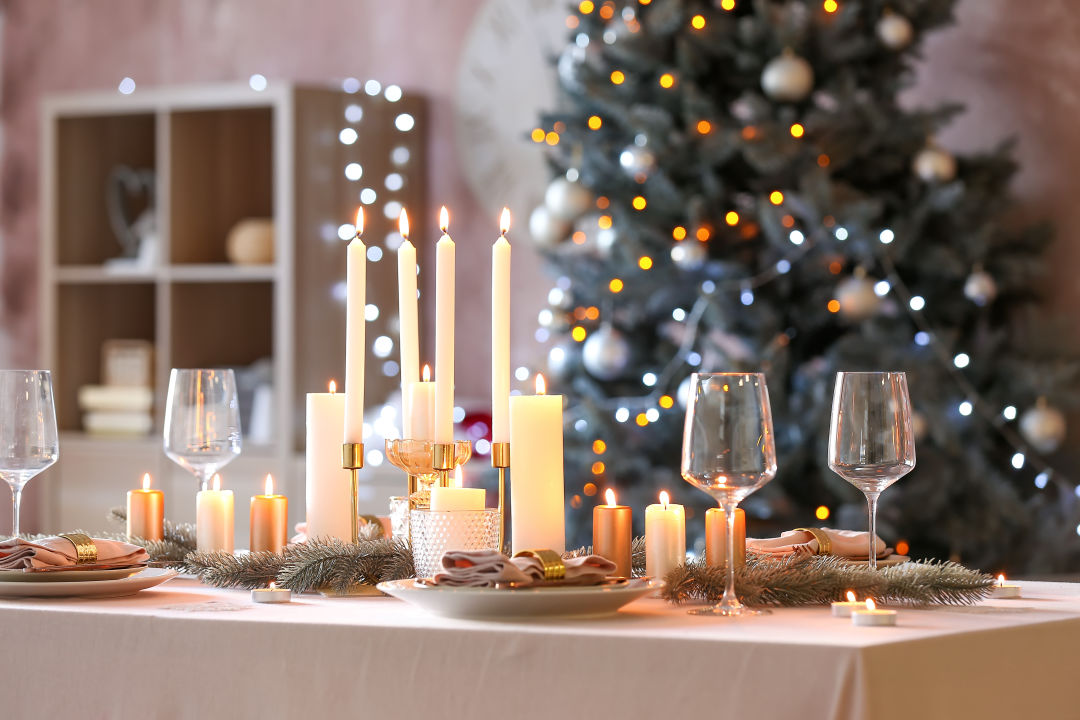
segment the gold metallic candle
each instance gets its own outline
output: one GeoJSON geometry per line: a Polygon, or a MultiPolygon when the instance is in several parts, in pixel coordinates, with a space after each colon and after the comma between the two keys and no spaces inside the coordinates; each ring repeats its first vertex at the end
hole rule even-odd
{"type": "MultiPolygon", "coordinates": [[[[726,561],[726,519],[724,510],[720,508],[710,508],[706,514],[706,561],[708,566],[722,566],[726,561]]],[[[735,509],[735,533],[734,564],[736,568],[745,565],[746,555],[746,531],[745,514],[742,509],[735,509]]]]}
{"type": "Polygon", "coordinates": [[[255,552],[261,551],[278,552],[287,544],[287,523],[288,503],[286,495],[274,495],[273,478],[269,473],[265,481],[264,495],[252,496],[250,504],[250,551],[255,552]]]}
{"type": "Polygon", "coordinates": [[[148,540],[163,540],[164,501],[162,490],[150,489],[151,477],[149,473],[145,473],[142,480],[142,488],[128,491],[127,496],[127,536],[142,538],[148,540]]]}
{"type": "Polygon", "coordinates": [[[632,511],[630,507],[616,504],[613,490],[608,489],[605,494],[607,504],[594,507],[593,520],[593,553],[606,558],[615,563],[616,567],[614,575],[620,577],[631,577],[632,573],[631,547],[632,541],[632,511]]]}

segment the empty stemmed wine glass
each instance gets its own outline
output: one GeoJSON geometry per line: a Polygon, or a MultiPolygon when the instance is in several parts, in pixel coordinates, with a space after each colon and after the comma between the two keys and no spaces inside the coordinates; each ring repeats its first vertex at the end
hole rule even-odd
{"type": "Polygon", "coordinates": [[[762,373],[696,373],[691,376],[684,430],[681,470],[683,479],[713,496],[724,510],[727,524],[726,561],[726,584],[722,600],[716,607],[691,610],[691,614],[709,614],[732,616],[750,613],[738,600],[734,586],[734,524],[736,507],[741,501],[773,478],[777,468],[771,411],[765,377],[762,373]]]}
{"type": "Polygon", "coordinates": [[[869,568],[877,568],[876,535],[876,515],[878,498],[882,491],[912,470],[916,462],[911,408],[905,372],[837,372],[831,417],[828,462],[830,469],[863,492],[867,498],[869,521],[869,568]]]}
{"type": "Polygon", "coordinates": [[[167,456],[176,463],[196,476],[201,490],[207,490],[210,478],[241,453],[241,430],[235,377],[231,369],[175,369],[171,370],[166,406],[164,433],[164,449],[167,456]]]}
{"type": "Polygon", "coordinates": [[[56,462],[59,454],[59,445],[50,372],[41,370],[0,370],[0,475],[10,486],[12,494],[12,538],[20,535],[20,510],[22,490],[29,480],[56,462]]]}

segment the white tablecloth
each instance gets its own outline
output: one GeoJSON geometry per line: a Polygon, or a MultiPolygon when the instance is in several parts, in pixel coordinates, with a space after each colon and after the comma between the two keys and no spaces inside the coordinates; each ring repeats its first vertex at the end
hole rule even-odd
{"type": "Polygon", "coordinates": [[[500,623],[439,619],[387,597],[337,598],[301,595],[288,605],[254,605],[247,592],[210,589],[191,580],[180,579],[133,597],[107,600],[53,599],[0,600],[0,716],[6,720],[120,718],[499,718],[778,718],[798,720],[866,718],[1080,718],[1076,675],[1080,662],[1080,584],[1023,583],[1024,600],[988,601],[974,608],[900,609],[899,628],[855,628],[821,608],[784,609],[767,616],[735,619],[695,617],[655,599],[638,600],[610,619],[500,623]]]}

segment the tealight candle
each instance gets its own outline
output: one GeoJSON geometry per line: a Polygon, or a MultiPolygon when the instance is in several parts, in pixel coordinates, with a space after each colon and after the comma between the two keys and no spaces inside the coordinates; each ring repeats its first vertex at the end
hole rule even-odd
{"type": "Polygon", "coordinates": [[[595,506],[593,516],[593,553],[612,561],[616,566],[614,576],[628,578],[632,576],[632,511],[630,507],[616,504],[614,492],[609,487],[604,494],[608,504],[595,506]]]}
{"type": "Polygon", "coordinates": [[[855,609],[864,608],[864,604],[856,599],[855,593],[851,591],[846,592],[847,601],[836,601],[831,603],[832,616],[837,617],[850,617],[855,609]]]}
{"type": "Polygon", "coordinates": [[[252,601],[256,603],[286,603],[291,602],[291,590],[284,588],[278,588],[274,582],[271,582],[268,588],[257,588],[252,590],[251,595],[252,601]]]}
{"type": "Polygon", "coordinates": [[[264,487],[264,494],[250,497],[250,548],[251,552],[267,551],[277,553],[287,544],[287,527],[288,501],[285,495],[275,495],[272,475],[267,474],[264,487]]]}
{"type": "Polygon", "coordinates": [[[653,504],[646,507],[645,514],[646,548],[646,575],[662,579],[674,568],[686,563],[686,539],[684,506],[677,504],[669,504],[669,495],[663,490],[660,494],[660,504],[653,504]]]}
{"type": "Polygon", "coordinates": [[[895,626],[897,623],[897,611],[886,609],[877,609],[874,600],[869,597],[865,602],[865,609],[855,609],[851,612],[852,626],[867,627],[895,626]]]}
{"type": "Polygon", "coordinates": [[[142,488],[128,491],[127,496],[127,534],[129,538],[136,537],[148,540],[163,540],[164,504],[162,491],[150,488],[151,478],[150,473],[144,473],[142,481],[142,488]]]}
{"type": "Polygon", "coordinates": [[[233,492],[229,490],[221,490],[221,476],[214,474],[212,489],[198,491],[196,498],[196,531],[197,551],[202,552],[223,551],[231,554],[234,549],[234,505],[233,492]]]}
{"type": "Polygon", "coordinates": [[[1000,574],[997,580],[997,584],[992,587],[989,597],[993,599],[1014,599],[1022,597],[1019,585],[1005,583],[1005,574],[1000,574]]]}

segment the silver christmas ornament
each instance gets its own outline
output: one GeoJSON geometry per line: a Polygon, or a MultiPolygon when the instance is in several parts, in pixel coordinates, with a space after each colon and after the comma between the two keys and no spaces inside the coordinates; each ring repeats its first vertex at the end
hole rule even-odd
{"type": "Polygon", "coordinates": [[[545,205],[540,205],[533,210],[529,218],[529,232],[534,243],[541,247],[553,247],[562,241],[570,234],[571,226],[568,221],[554,217],[545,205]]]}
{"type": "Polygon", "coordinates": [[[656,158],[653,152],[644,147],[635,144],[626,147],[620,154],[619,161],[622,168],[629,176],[647,175],[655,168],[656,162],[656,158]]]}
{"type": "Polygon", "coordinates": [[[967,298],[979,306],[984,306],[992,302],[997,294],[997,286],[994,277],[985,271],[977,268],[965,281],[963,292],[967,298]]]}
{"type": "Polygon", "coordinates": [[[838,284],[836,291],[836,298],[840,305],[839,312],[846,318],[853,321],[859,321],[870,317],[876,313],[881,303],[881,298],[874,292],[875,279],[867,276],[860,267],[854,275],[838,284]]]}
{"type": "Polygon", "coordinates": [[[630,346],[622,333],[608,324],[604,324],[587,338],[582,349],[582,361],[585,368],[591,375],[601,380],[613,380],[623,375],[629,366],[631,358],[630,346]]]}
{"type": "Polygon", "coordinates": [[[694,240],[687,240],[676,243],[671,249],[670,254],[673,261],[677,266],[684,270],[694,270],[700,268],[706,261],[708,254],[705,244],[694,240]]]}
{"type": "Polygon", "coordinates": [[[1044,398],[1040,398],[1035,407],[1026,411],[1021,415],[1019,425],[1020,432],[1024,439],[1041,453],[1050,453],[1056,450],[1064,440],[1066,433],[1066,420],[1064,414],[1056,408],[1049,405],[1044,398]]]}
{"type": "Polygon", "coordinates": [[[762,72],[761,85],[767,96],[774,100],[782,102],[798,102],[807,97],[813,88],[814,76],[810,64],[803,58],[789,51],[769,61],[762,72]]]}
{"type": "Polygon", "coordinates": [[[929,146],[920,151],[913,160],[912,170],[923,182],[936,182],[945,183],[954,179],[957,171],[956,159],[948,152],[935,146],[929,146]]]}
{"type": "Polygon", "coordinates": [[[551,182],[545,191],[545,205],[553,217],[560,220],[571,221],[589,210],[593,202],[593,193],[579,183],[560,177],[551,182]]]}
{"type": "Polygon", "coordinates": [[[878,22],[876,28],[877,36],[886,47],[893,50],[902,50],[912,43],[914,35],[913,27],[908,18],[893,12],[887,12],[878,22]]]}

